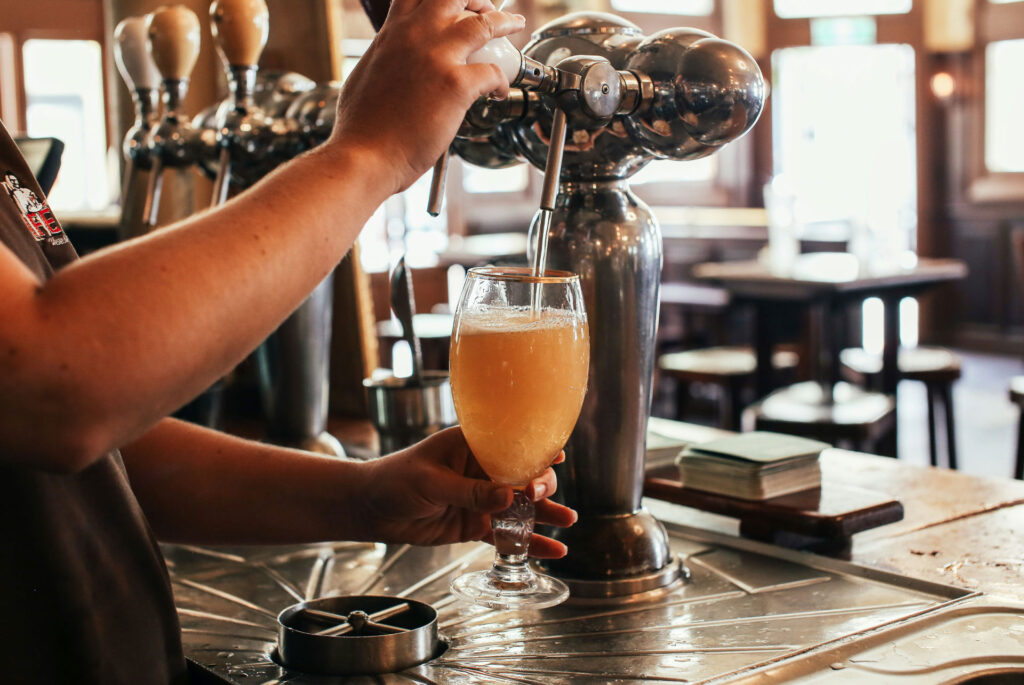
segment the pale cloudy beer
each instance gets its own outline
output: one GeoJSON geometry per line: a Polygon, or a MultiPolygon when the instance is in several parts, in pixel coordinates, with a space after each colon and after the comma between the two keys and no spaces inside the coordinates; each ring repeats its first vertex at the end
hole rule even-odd
{"type": "Polygon", "coordinates": [[[521,488],[543,472],[565,444],[578,418],[586,389],[589,364],[589,338],[586,320],[566,310],[544,308],[536,311],[524,307],[463,312],[460,323],[453,337],[450,360],[451,381],[456,409],[466,440],[480,465],[494,482],[521,488]]]}

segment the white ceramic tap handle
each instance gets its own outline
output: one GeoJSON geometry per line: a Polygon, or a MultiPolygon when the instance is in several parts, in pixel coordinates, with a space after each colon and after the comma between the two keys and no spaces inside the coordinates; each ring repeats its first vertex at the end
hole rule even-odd
{"type": "Polygon", "coordinates": [[[145,15],[123,19],[116,27],[114,33],[114,55],[117,66],[129,90],[158,89],[162,77],[149,52],[145,15]]]}
{"type": "Polygon", "coordinates": [[[522,65],[522,53],[507,38],[502,37],[491,40],[482,48],[470,55],[467,59],[467,63],[492,63],[497,65],[501,70],[510,84],[519,76],[522,65]]]}

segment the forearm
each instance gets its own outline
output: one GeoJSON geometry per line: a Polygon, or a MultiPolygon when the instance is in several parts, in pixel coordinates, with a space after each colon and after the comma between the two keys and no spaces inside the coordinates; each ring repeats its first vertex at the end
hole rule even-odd
{"type": "Polygon", "coordinates": [[[160,540],[198,544],[268,544],[367,539],[367,531],[361,530],[353,508],[360,506],[360,495],[367,486],[364,482],[365,465],[249,441],[168,418],[122,450],[133,490],[160,540]]]}
{"type": "Polygon", "coordinates": [[[507,81],[495,64],[467,64],[467,57],[489,40],[523,28],[524,18],[493,11],[487,0],[453,4],[396,0],[385,26],[345,83],[331,139],[312,153],[290,163],[227,205],[72,264],[44,284],[5,247],[0,251],[0,461],[66,472],[83,469],[112,447],[124,445],[209,385],[245,356],[289,314],[342,257],[369,216],[388,195],[411,184],[445,150],[469,106],[478,96],[507,89],[507,81]]]}
{"type": "Polygon", "coordinates": [[[97,455],[131,439],[190,399],[237,363],[266,337],[336,265],[355,239],[367,219],[388,194],[387,171],[378,159],[337,145],[297,159],[227,205],[71,264],[25,298],[25,311],[10,313],[22,324],[9,345],[22,347],[25,355],[4,384],[43,389],[52,378],[49,396],[58,400],[36,409],[38,419],[57,422],[61,417],[38,416],[49,409],[92,430],[93,453],[97,455]]]}

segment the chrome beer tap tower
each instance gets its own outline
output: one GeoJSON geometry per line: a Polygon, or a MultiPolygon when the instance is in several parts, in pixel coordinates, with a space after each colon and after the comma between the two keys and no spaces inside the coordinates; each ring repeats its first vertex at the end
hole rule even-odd
{"type": "MultiPolygon", "coordinates": [[[[547,267],[579,273],[588,310],[592,344],[589,389],[578,424],[566,448],[568,458],[560,473],[560,497],[581,513],[574,527],[554,532],[571,550],[565,559],[545,562],[548,571],[568,582],[575,597],[610,598],[653,592],[676,582],[685,570],[670,554],[664,527],[641,507],[647,419],[649,415],[662,255],[661,232],[650,210],[629,188],[629,178],[653,159],[691,160],[706,156],[748,131],[760,116],[766,89],[756,61],[741,48],[703,31],[685,28],[670,29],[645,37],[638,26],[606,13],[570,14],[540,28],[522,53],[502,38],[472,58],[497,62],[513,86],[506,100],[480,99],[469,111],[450,149],[468,162],[493,169],[525,161],[545,170],[541,207],[530,229],[533,255],[547,267]]],[[[334,83],[262,90],[253,68],[265,37],[264,0],[217,0],[211,13],[232,85],[232,96],[200,117],[196,129],[181,120],[179,106],[194,59],[191,37],[199,32],[178,7],[157,10],[147,24],[154,58],[164,77],[166,113],[144,145],[153,166],[148,218],[154,222],[162,167],[198,163],[218,177],[215,202],[226,196],[228,185],[246,188],[284,159],[323,142],[330,132],[341,87],[334,83]],[[259,125],[250,140],[241,134],[241,121],[259,125]]],[[[315,435],[326,400],[326,339],[331,309],[314,308],[296,313],[297,330],[280,338],[280,378],[292,377],[305,391],[293,395],[277,383],[269,362],[263,366],[269,398],[310,420],[304,434],[315,435]],[[313,350],[301,346],[308,339],[324,346],[313,350]],[[324,361],[301,366],[300,359],[324,361]]],[[[438,161],[430,210],[438,211],[447,156],[438,161]]],[[[388,0],[362,0],[377,29],[383,20],[388,0]]]]}
{"type": "Polygon", "coordinates": [[[628,179],[653,159],[690,160],[706,156],[748,131],[760,116],[766,89],[756,61],[739,47],[703,31],[685,28],[670,29],[645,37],[636,25],[605,13],[575,13],[540,27],[522,54],[542,67],[536,79],[503,101],[480,100],[472,107],[451,149],[470,163],[496,169],[523,159],[546,172],[540,207],[530,230],[531,258],[548,267],[576,272],[580,276],[589,318],[591,345],[589,388],[577,426],[566,447],[567,460],[559,472],[561,499],[580,512],[579,521],[571,528],[551,531],[570,548],[566,558],[543,562],[547,571],[567,582],[574,597],[598,599],[652,592],[676,582],[686,571],[670,553],[665,529],[641,506],[646,428],[650,408],[662,257],[661,232],[649,208],[630,191],[628,179]]]}

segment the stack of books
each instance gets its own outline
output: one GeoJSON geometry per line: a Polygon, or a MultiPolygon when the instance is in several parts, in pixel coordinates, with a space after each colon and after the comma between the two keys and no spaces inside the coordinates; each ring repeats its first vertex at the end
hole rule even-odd
{"type": "Polygon", "coordinates": [[[831,446],[825,443],[795,436],[765,432],[749,432],[688,446],[680,452],[676,459],[683,487],[750,500],[762,500],[820,487],[821,479],[819,456],[822,450],[831,446]]]}

